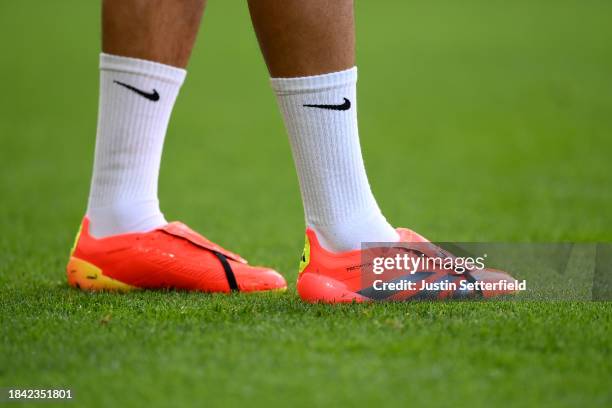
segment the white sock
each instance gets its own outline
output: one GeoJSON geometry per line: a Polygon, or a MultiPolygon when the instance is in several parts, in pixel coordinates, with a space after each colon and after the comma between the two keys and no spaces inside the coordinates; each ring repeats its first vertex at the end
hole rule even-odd
{"type": "Polygon", "coordinates": [[[398,234],[382,214],[371,192],[364,166],[360,148],[357,121],[356,87],[357,71],[355,67],[344,71],[322,75],[294,78],[272,78],[271,82],[280,106],[288,133],[300,184],[307,225],[315,230],[322,245],[328,250],[338,252],[361,248],[362,242],[394,242],[399,239],[398,234]],[[304,105],[325,105],[317,107],[304,105]]]}
{"type": "Polygon", "coordinates": [[[149,61],[104,54],[100,55],[100,89],[98,122],[93,173],[87,211],[91,233],[97,237],[134,232],[147,232],[167,223],[160,210],[157,193],[158,176],[164,139],[173,106],[186,72],[182,69],[149,61]]]}

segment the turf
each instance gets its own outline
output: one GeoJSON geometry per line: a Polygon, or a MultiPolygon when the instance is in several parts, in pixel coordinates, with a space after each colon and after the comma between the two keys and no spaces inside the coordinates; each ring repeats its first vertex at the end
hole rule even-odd
{"type": "MultiPolygon", "coordinates": [[[[611,307],[609,302],[493,302],[384,304],[343,306],[305,305],[298,300],[294,286],[303,239],[303,217],[289,148],[243,2],[211,1],[167,139],[160,183],[162,207],[169,219],[179,219],[251,260],[278,268],[292,284],[283,295],[228,296],[176,293],[85,294],[68,288],[63,274],[67,255],[86,203],[95,135],[99,4],[67,0],[32,4],[4,1],[0,6],[0,33],[2,37],[0,128],[0,387],[72,387],[77,406],[349,405],[530,406],[609,406],[612,402],[611,307]]],[[[612,241],[612,137],[612,29],[609,23],[612,3],[604,1],[397,1],[357,3],[360,127],[368,171],[381,207],[394,224],[409,226],[436,240],[503,241],[612,241]]]]}

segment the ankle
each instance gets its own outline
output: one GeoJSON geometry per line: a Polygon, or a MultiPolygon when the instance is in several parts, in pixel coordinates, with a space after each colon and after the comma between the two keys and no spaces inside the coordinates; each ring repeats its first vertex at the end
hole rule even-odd
{"type": "Polygon", "coordinates": [[[167,224],[163,214],[160,210],[158,200],[145,200],[147,201],[128,202],[102,207],[90,207],[87,211],[87,216],[90,222],[90,234],[97,238],[120,234],[143,232],[147,232],[167,224]]]}
{"type": "Polygon", "coordinates": [[[363,242],[395,242],[399,240],[399,236],[397,232],[387,221],[378,208],[374,209],[345,221],[332,224],[318,224],[309,223],[309,227],[314,230],[321,245],[330,252],[342,252],[361,249],[363,242]]]}

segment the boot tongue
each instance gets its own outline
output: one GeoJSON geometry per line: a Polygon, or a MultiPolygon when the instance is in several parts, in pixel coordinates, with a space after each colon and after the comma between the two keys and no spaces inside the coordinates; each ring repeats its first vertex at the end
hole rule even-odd
{"type": "Polygon", "coordinates": [[[186,225],[180,222],[171,222],[158,229],[172,235],[185,239],[196,245],[205,249],[223,254],[226,257],[235,261],[246,264],[248,262],[238,255],[219,246],[191,229],[186,225]]]}
{"type": "Polygon", "coordinates": [[[400,241],[403,242],[413,242],[426,243],[430,242],[430,241],[421,235],[407,228],[396,228],[397,231],[400,236],[400,241]]]}
{"type": "Polygon", "coordinates": [[[429,257],[442,257],[455,258],[455,256],[444,249],[436,245],[421,235],[407,228],[396,228],[400,236],[400,242],[405,243],[406,247],[408,248],[417,250],[429,257]]]}

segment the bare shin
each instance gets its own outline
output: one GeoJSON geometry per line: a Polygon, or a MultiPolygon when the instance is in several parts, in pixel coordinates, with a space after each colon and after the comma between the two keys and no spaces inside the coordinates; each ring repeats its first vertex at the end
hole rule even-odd
{"type": "Polygon", "coordinates": [[[249,10],[262,52],[270,73],[274,77],[294,77],[316,75],[347,69],[355,65],[355,40],[353,0],[248,0],[249,10]]]}
{"type": "Polygon", "coordinates": [[[148,60],[183,68],[186,66],[197,34],[206,0],[102,0],[102,48],[105,53],[148,60]]]}

